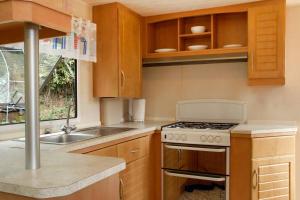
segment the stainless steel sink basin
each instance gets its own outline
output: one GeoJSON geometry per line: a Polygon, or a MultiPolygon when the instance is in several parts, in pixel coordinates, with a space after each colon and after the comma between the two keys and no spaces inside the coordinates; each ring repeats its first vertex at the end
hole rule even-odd
{"type": "Polygon", "coordinates": [[[98,137],[101,136],[107,136],[117,134],[131,130],[135,129],[136,128],[118,127],[98,127],[100,128],[95,128],[83,129],[77,132],[87,134],[97,135],[98,137]]]}
{"type": "MultiPolygon", "coordinates": [[[[112,127],[98,127],[94,128],[90,128],[78,130],[70,133],[71,134],[66,134],[62,132],[43,135],[39,138],[41,143],[53,144],[57,144],[61,145],[73,143],[96,138],[101,137],[109,136],[111,135],[118,134],[131,130],[135,129],[136,128],[132,128],[112,127]]],[[[25,141],[25,138],[20,138],[16,140],[19,141],[25,141]]]]}
{"type": "Polygon", "coordinates": [[[67,144],[82,141],[95,138],[98,136],[94,135],[78,133],[69,133],[71,134],[66,134],[50,135],[42,137],[40,137],[40,141],[43,143],[58,144],[67,144]]]}

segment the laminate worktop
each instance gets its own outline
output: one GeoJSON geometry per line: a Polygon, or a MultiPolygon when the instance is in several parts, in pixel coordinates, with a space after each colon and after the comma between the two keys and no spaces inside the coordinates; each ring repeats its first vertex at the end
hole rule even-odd
{"type": "Polygon", "coordinates": [[[253,137],[275,136],[278,135],[287,135],[296,134],[298,130],[297,126],[294,124],[290,123],[267,123],[257,122],[251,123],[252,122],[245,124],[241,124],[237,126],[231,131],[232,135],[237,135],[235,134],[243,135],[247,135],[253,137]]]}
{"type": "Polygon", "coordinates": [[[41,144],[41,168],[37,170],[25,170],[25,161],[24,142],[16,141],[6,141],[0,142],[0,153],[1,157],[0,168],[0,192],[42,199],[47,198],[65,196],[71,194],[113,175],[118,173],[126,168],[126,164],[123,159],[111,157],[102,157],[89,155],[70,153],[69,152],[74,151],[95,145],[142,134],[155,131],[160,130],[162,125],[169,124],[166,122],[146,122],[144,123],[127,123],[117,124],[112,127],[130,127],[135,129],[118,134],[65,145],[41,144]]]}

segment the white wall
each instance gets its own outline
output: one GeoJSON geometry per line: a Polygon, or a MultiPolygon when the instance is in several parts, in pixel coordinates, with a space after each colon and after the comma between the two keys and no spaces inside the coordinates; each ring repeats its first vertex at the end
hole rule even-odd
{"type": "Polygon", "coordinates": [[[99,99],[94,97],[93,96],[93,68],[91,63],[84,62],[80,62],[78,65],[78,73],[79,77],[78,84],[78,100],[79,112],[78,125],[81,126],[92,126],[99,125],[100,121],[100,112],[99,99]]]}
{"type": "MultiPolygon", "coordinates": [[[[247,86],[247,63],[215,64],[184,66],[144,68],[143,72],[144,84],[143,89],[145,98],[147,99],[147,111],[146,115],[148,119],[175,118],[175,103],[179,100],[205,98],[218,98],[238,100],[242,100],[248,102],[248,119],[257,120],[289,120],[296,121],[300,128],[300,31],[300,6],[287,8],[287,15],[286,44],[286,85],[281,87],[251,87],[247,86]]],[[[300,163],[300,145],[297,145],[297,163],[300,163]]],[[[296,176],[297,185],[300,186],[300,171],[297,170],[296,176]]],[[[300,134],[297,137],[297,144],[300,144],[300,134]]],[[[297,196],[300,196],[300,190],[297,190],[297,196]]]]}

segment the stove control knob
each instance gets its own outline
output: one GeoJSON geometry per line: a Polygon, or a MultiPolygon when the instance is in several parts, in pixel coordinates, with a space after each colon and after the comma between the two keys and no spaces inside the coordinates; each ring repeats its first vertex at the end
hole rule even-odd
{"type": "Polygon", "coordinates": [[[211,136],[208,136],[208,142],[211,143],[213,142],[213,136],[209,135],[211,136]]]}
{"type": "Polygon", "coordinates": [[[217,143],[221,143],[221,137],[220,136],[216,136],[215,139],[216,144],[217,143]]]}
{"type": "Polygon", "coordinates": [[[207,142],[207,136],[203,135],[201,135],[200,138],[201,142],[207,142]]]}
{"type": "Polygon", "coordinates": [[[187,136],[184,134],[182,134],[181,137],[182,141],[187,141],[187,136]]]}

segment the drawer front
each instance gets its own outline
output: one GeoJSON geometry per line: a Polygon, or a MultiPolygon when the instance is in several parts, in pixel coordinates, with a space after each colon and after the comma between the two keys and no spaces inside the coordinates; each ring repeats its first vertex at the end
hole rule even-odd
{"type": "Polygon", "coordinates": [[[137,139],[123,143],[117,145],[117,149],[118,157],[122,158],[126,160],[126,163],[129,163],[143,157],[147,154],[148,150],[148,142],[149,137],[143,137],[138,139],[137,139]]]}
{"type": "Polygon", "coordinates": [[[112,157],[118,157],[117,150],[117,146],[112,146],[108,147],[94,151],[86,153],[89,155],[103,156],[112,157]]]}
{"type": "Polygon", "coordinates": [[[261,138],[257,138],[253,139],[252,148],[252,154],[253,158],[259,158],[277,156],[290,155],[294,155],[295,153],[295,137],[293,136],[283,136],[281,137],[277,137],[261,138]]]}

